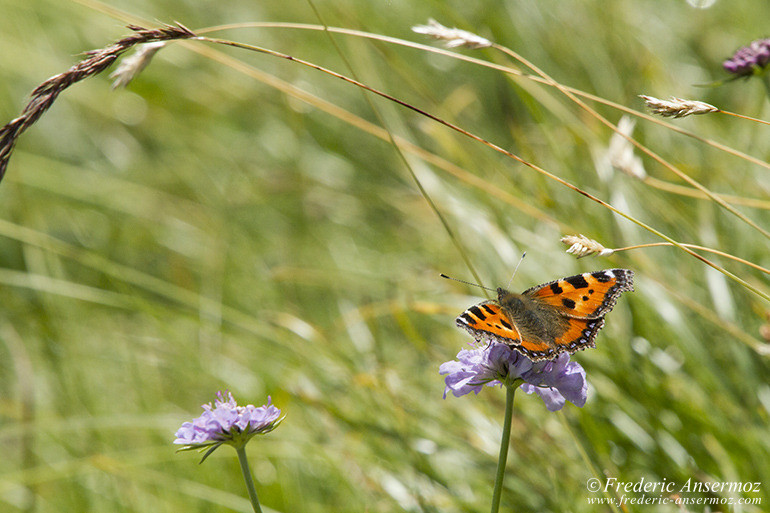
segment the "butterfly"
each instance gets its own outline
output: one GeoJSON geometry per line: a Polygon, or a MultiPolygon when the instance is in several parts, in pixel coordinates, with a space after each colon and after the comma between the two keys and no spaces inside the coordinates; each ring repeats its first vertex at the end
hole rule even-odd
{"type": "Polygon", "coordinates": [[[456,318],[456,324],[469,332],[477,339],[504,343],[528,357],[531,361],[553,360],[562,352],[574,353],[587,347],[595,347],[594,340],[598,332],[604,325],[604,317],[614,306],[619,296],[625,291],[633,291],[633,271],[626,269],[608,269],[564,278],[530,288],[520,294],[512,293],[502,288],[497,289],[498,298],[480,303],[469,308],[456,318]]]}

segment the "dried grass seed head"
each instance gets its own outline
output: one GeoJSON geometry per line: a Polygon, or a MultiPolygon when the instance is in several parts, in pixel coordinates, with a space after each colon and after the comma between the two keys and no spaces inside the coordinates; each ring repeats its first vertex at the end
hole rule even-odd
{"type": "Polygon", "coordinates": [[[600,243],[581,234],[579,235],[569,235],[561,238],[561,242],[571,247],[565,251],[569,254],[574,254],[578,259],[592,254],[598,254],[598,256],[608,256],[614,253],[613,249],[606,248],[600,243]]]}
{"type": "Polygon", "coordinates": [[[663,100],[653,97],[645,95],[639,95],[653,114],[657,114],[666,117],[672,117],[679,118],[692,115],[704,114],[719,111],[717,107],[704,102],[693,100],[688,100],[672,97],[668,100],[663,100]]]}
{"type": "Polygon", "coordinates": [[[120,87],[125,87],[148,66],[156,53],[162,48],[168,44],[168,42],[150,42],[142,45],[131,55],[124,58],[115,70],[108,76],[114,79],[112,86],[113,90],[120,87]]]}
{"type": "Polygon", "coordinates": [[[429,36],[435,39],[442,40],[447,48],[453,48],[462,46],[473,49],[483,48],[492,46],[492,42],[475,34],[461,29],[445,27],[433,19],[429,19],[427,25],[417,25],[412,27],[412,31],[429,36]]]}

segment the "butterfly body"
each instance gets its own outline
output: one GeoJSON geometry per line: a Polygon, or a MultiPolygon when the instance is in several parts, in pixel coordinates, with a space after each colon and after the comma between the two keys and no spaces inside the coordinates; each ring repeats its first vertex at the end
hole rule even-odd
{"type": "Polygon", "coordinates": [[[480,340],[496,341],[509,345],[534,361],[551,360],[563,352],[573,353],[587,347],[595,347],[594,340],[598,332],[604,325],[604,316],[612,309],[622,292],[633,290],[633,271],[625,269],[609,269],[565,278],[531,288],[520,294],[512,293],[502,288],[497,289],[497,301],[486,301],[471,307],[457,317],[456,323],[480,340]]]}

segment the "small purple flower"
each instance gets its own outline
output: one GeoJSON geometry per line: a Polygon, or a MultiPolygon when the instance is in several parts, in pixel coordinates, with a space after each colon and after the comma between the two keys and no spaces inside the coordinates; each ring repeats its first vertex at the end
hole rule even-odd
{"type": "Polygon", "coordinates": [[[569,354],[562,353],[553,361],[533,362],[520,353],[504,344],[479,342],[479,347],[471,350],[461,350],[457,356],[457,360],[446,362],[440,366],[439,373],[446,376],[444,398],[450,390],[456,398],[474,391],[477,395],[484,386],[503,385],[504,381],[523,380],[522,390],[529,394],[534,392],[540,396],[549,411],[556,411],[562,408],[567,400],[580,407],[586,403],[587,387],[584,369],[576,362],[571,362],[569,354]]]}
{"type": "Polygon", "coordinates": [[[748,76],[762,72],[765,67],[770,63],[770,38],[755,40],[747,46],[742,47],[735,52],[732,57],[723,62],[723,67],[728,72],[740,76],[748,76]]]}
{"type": "Polygon", "coordinates": [[[213,405],[211,403],[202,405],[204,411],[201,416],[189,422],[185,422],[176,433],[176,438],[173,443],[186,445],[182,450],[200,449],[212,447],[205,457],[222,444],[229,444],[238,448],[243,447],[254,435],[265,434],[275,429],[282,420],[281,411],[272,404],[269,396],[267,404],[260,407],[256,407],[252,405],[238,406],[235,400],[230,392],[226,392],[226,398],[220,390],[213,405]]]}

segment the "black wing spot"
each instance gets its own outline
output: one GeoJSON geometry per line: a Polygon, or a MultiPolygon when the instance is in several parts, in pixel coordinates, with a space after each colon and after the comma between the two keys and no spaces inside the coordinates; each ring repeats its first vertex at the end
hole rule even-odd
{"type": "Polygon", "coordinates": [[[565,280],[576,289],[587,288],[589,285],[582,275],[579,275],[570,277],[565,280]]]}
{"type": "Polygon", "coordinates": [[[480,321],[484,321],[486,319],[486,315],[484,315],[484,314],[478,306],[474,306],[469,309],[469,310],[472,314],[476,316],[480,321]]]}
{"type": "Polygon", "coordinates": [[[486,304],[484,304],[480,306],[490,315],[494,315],[495,313],[495,311],[490,307],[486,304]]]}
{"type": "Polygon", "coordinates": [[[613,275],[605,271],[599,271],[591,274],[591,276],[595,278],[598,282],[605,283],[611,281],[614,277],[613,275]]]}
{"type": "Polygon", "coordinates": [[[589,297],[587,296],[583,296],[582,299],[584,301],[588,301],[589,297]]]}
{"type": "Polygon", "coordinates": [[[505,320],[502,320],[500,321],[503,326],[509,330],[513,330],[513,326],[505,320]]]}
{"type": "Polygon", "coordinates": [[[461,322],[467,325],[476,325],[477,323],[475,319],[466,313],[457,318],[457,322],[461,322]]]}
{"type": "Polygon", "coordinates": [[[576,305],[575,301],[571,299],[566,298],[562,298],[562,303],[566,308],[570,309],[574,309],[576,305]]]}
{"type": "Polygon", "coordinates": [[[553,282],[550,286],[552,293],[557,295],[563,293],[563,289],[559,286],[558,282],[553,282]]]}

